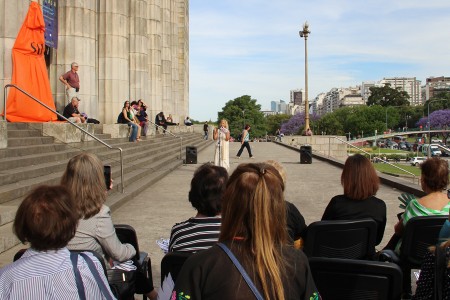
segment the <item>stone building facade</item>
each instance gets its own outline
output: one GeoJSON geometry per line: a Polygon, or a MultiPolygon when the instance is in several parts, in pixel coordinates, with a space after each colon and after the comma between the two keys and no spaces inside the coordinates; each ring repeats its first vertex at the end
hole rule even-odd
{"type": "MultiPolygon", "coordinates": [[[[182,122],[189,110],[189,0],[52,0],[58,2],[58,48],[49,50],[47,57],[47,63],[52,93],[57,109],[61,112],[66,103],[64,85],[59,82],[59,76],[69,70],[72,62],[79,63],[80,91],[80,110],[105,123],[115,123],[125,100],[134,100],[143,99],[149,108],[147,112],[153,121],[155,114],[162,111],[173,116],[175,122],[182,122]]],[[[11,51],[16,37],[28,10],[30,0],[0,0],[0,46],[0,81],[1,87],[0,96],[2,100],[4,93],[3,87],[10,82],[12,73],[11,51]]],[[[3,100],[0,107],[3,111],[3,100]]],[[[39,0],[40,4],[45,0],[39,0]]]]}

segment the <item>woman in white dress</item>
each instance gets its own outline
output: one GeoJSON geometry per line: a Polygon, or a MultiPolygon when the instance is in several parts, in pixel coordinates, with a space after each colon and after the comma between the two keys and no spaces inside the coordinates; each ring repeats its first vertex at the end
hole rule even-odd
{"type": "Polygon", "coordinates": [[[228,170],[230,166],[229,161],[229,145],[230,133],[227,120],[223,119],[220,122],[219,128],[214,128],[213,134],[213,138],[216,142],[215,156],[214,165],[223,167],[228,170]]]}

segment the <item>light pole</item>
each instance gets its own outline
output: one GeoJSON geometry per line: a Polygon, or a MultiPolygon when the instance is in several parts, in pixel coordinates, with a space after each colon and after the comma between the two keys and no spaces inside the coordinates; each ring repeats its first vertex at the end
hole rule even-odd
{"type": "Polygon", "coordinates": [[[310,128],[309,123],[309,112],[308,91],[308,74],[307,53],[307,40],[308,36],[310,33],[309,29],[309,25],[306,21],[303,26],[303,30],[299,32],[300,37],[304,38],[305,40],[305,131],[310,128]]]}
{"type": "Polygon", "coordinates": [[[243,116],[243,128],[245,128],[245,109],[242,110],[243,116]]]}
{"type": "MultiPolygon", "coordinates": [[[[441,101],[445,101],[448,99],[435,99],[433,100],[429,100],[427,106],[427,121],[428,125],[429,139],[428,143],[431,144],[431,130],[430,113],[430,104],[433,102],[441,101]]],[[[429,150],[428,152],[430,152],[429,150]]]]}

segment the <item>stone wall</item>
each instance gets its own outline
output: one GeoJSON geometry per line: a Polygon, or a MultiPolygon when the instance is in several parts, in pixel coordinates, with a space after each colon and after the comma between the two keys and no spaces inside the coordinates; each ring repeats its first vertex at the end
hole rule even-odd
{"type": "MultiPolygon", "coordinates": [[[[282,142],[288,145],[293,146],[299,148],[304,145],[311,145],[313,153],[318,153],[323,156],[328,156],[338,160],[345,161],[347,157],[347,145],[331,136],[316,135],[318,136],[286,136],[282,137],[282,142]]],[[[346,136],[336,136],[341,139],[346,140],[346,136]]]]}
{"type": "MultiPolygon", "coordinates": [[[[151,120],[162,110],[167,115],[172,114],[175,122],[182,122],[188,114],[189,104],[189,58],[189,16],[189,0],[94,0],[80,1],[58,0],[59,41],[58,49],[52,49],[50,55],[49,75],[51,87],[57,109],[61,111],[66,103],[64,86],[58,80],[59,76],[70,69],[70,64],[75,61],[79,64],[80,90],[80,110],[104,123],[115,123],[124,101],[129,99],[134,100],[142,99],[149,106],[148,113],[151,120]]],[[[28,10],[29,0],[0,0],[0,45],[0,85],[0,109],[3,110],[3,85],[10,83],[12,72],[11,50],[16,37],[28,10]]]]}

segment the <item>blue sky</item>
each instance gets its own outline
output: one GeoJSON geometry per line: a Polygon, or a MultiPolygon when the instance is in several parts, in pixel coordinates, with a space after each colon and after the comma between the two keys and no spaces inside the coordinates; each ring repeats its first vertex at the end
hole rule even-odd
{"type": "Polygon", "coordinates": [[[450,1],[444,0],[363,0],[359,1],[349,0],[190,0],[190,116],[196,120],[217,120],[217,114],[228,101],[243,95],[251,95],[265,109],[269,109],[271,101],[284,100],[288,102],[290,89],[304,88],[304,40],[298,33],[306,20],[310,24],[311,35],[308,39],[309,98],[313,99],[319,92],[328,92],[331,88],[360,85],[362,81],[379,80],[385,77],[401,76],[416,77],[423,83],[428,76],[450,76],[450,1]]]}

